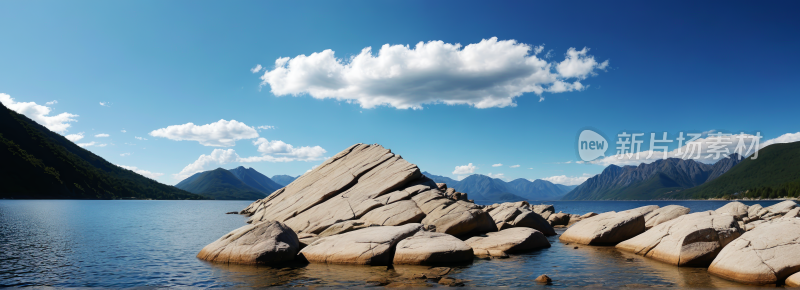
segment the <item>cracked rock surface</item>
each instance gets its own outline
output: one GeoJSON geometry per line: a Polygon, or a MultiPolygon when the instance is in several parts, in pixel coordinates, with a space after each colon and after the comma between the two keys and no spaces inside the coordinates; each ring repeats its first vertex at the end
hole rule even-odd
{"type": "Polygon", "coordinates": [[[734,281],[751,284],[768,284],[781,283],[791,275],[800,271],[800,219],[780,219],[772,222],[763,224],[744,234],[726,246],[713,261],[708,270],[711,274],[734,281]]]}
{"type": "Polygon", "coordinates": [[[293,260],[299,249],[299,241],[297,235],[288,227],[278,221],[272,221],[251,225],[246,225],[231,232],[203,248],[197,256],[198,258],[209,261],[224,263],[249,264],[274,264],[293,260]]]}
{"type": "Polygon", "coordinates": [[[738,220],[742,220],[744,217],[748,217],[749,213],[748,211],[749,207],[741,202],[735,201],[736,202],[731,202],[723,206],[715,211],[716,213],[721,214],[725,214],[730,215],[734,217],[738,220]]]}
{"type": "Polygon", "coordinates": [[[707,266],[727,244],[740,236],[744,231],[739,228],[738,224],[733,216],[719,214],[709,211],[684,215],[656,226],[649,230],[616,246],[619,249],[635,253],[677,266],[707,266]]]}
{"type": "Polygon", "coordinates": [[[393,251],[397,243],[421,230],[422,224],[408,224],[401,226],[392,226],[370,227],[337,235],[321,238],[304,248],[299,254],[305,257],[309,262],[339,264],[378,265],[390,265],[393,258],[393,251]]]}
{"type": "Polygon", "coordinates": [[[420,231],[414,235],[404,239],[397,244],[396,251],[393,260],[393,264],[429,265],[447,263],[459,263],[472,261],[474,256],[472,248],[463,241],[449,234],[420,231]]]}
{"type": "Polygon", "coordinates": [[[419,209],[414,201],[408,200],[404,200],[380,207],[369,212],[360,219],[366,222],[377,225],[388,226],[393,226],[411,223],[419,223],[426,215],[419,209]]]}
{"type": "Polygon", "coordinates": [[[499,230],[515,227],[526,227],[535,229],[541,232],[547,236],[551,236],[556,235],[556,232],[547,220],[537,213],[533,211],[531,206],[525,201],[511,203],[510,202],[488,206],[484,210],[488,212],[499,230]]]}

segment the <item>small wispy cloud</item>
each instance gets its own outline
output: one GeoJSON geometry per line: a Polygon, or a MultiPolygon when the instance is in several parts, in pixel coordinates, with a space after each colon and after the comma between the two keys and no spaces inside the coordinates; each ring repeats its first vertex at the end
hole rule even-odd
{"type": "Polygon", "coordinates": [[[66,135],[65,138],[73,142],[75,142],[83,138],[84,138],[84,132],[80,132],[80,133],[66,135]]]}
{"type": "Polygon", "coordinates": [[[129,156],[133,153],[123,153],[121,154],[120,155],[120,156],[125,157],[125,156],[129,156]]]}
{"type": "Polygon", "coordinates": [[[47,105],[53,105],[58,103],[58,101],[56,100],[51,101],[44,103],[47,105]]]}
{"type": "Polygon", "coordinates": [[[510,168],[517,168],[521,166],[519,165],[514,165],[510,166],[510,168]]]}
{"type": "Polygon", "coordinates": [[[111,103],[109,102],[99,102],[100,105],[106,107],[110,107],[111,105],[111,103]]]}
{"type": "Polygon", "coordinates": [[[121,130],[122,133],[126,133],[127,131],[124,129],[121,130]]]}
{"type": "Polygon", "coordinates": [[[109,134],[101,133],[102,134],[97,134],[93,137],[100,138],[108,137],[110,136],[109,134]]]}
{"type": "Polygon", "coordinates": [[[504,165],[501,163],[497,163],[499,164],[493,164],[492,167],[499,167],[504,165]]]}
{"type": "Polygon", "coordinates": [[[253,73],[257,73],[260,72],[263,68],[260,64],[257,64],[256,66],[249,70],[253,73]]]}
{"type": "Polygon", "coordinates": [[[95,141],[91,141],[93,142],[83,143],[78,143],[77,145],[81,147],[88,147],[93,146],[97,144],[95,141]]]}
{"type": "Polygon", "coordinates": [[[263,126],[258,126],[257,129],[261,130],[261,129],[265,130],[274,129],[276,128],[273,126],[265,125],[261,125],[263,126]]]}
{"type": "Polygon", "coordinates": [[[147,139],[143,137],[135,136],[135,139],[142,140],[147,140],[147,139]]]}

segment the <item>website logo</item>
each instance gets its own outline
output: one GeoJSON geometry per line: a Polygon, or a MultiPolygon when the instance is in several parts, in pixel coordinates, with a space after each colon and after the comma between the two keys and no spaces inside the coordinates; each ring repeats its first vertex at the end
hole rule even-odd
{"type": "Polygon", "coordinates": [[[580,133],[578,141],[578,150],[580,158],[585,162],[592,161],[604,155],[609,146],[608,142],[604,137],[597,133],[591,130],[585,130],[580,133]]]}

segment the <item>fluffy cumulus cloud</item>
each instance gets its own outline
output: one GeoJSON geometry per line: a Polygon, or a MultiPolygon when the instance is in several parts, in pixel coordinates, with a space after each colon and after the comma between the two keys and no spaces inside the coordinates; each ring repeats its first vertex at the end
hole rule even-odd
{"type": "Polygon", "coordinates": [[[203,154],[195,161],[187,166],[178,173],[173,175],[175,179],[182,180],[196,173],[213,169],[222,165],[236,162],[240,163],[263,162],[280,162],[303,161],[317,161],[327,159],[323,156],[327,151],[319,146],[308,146],[296,147],[279,140],[270,141],[264,138],[260,138],[252,143],[257,147],[257,149],[262,155],[258,156],[242,157],[237,154],[234,149],[215,149],[208,155],[203,154]]]}
{"type": "MultiPolygon", "coordinates": [[[[701,133],[697,137],[683,135],[686,139],[681,147],[665,153],[663,149],[642,150],[637,153],[618,154],[610,156],[602,157],[589,163],[607,166],[611,164],[620,166],[629,165],[638,165],[642,163],[651,163],[662,158],[672,158],[691,159],[705,163],[714,163],[735,152],[745,157],[755,154],[756,149],[760,150],[769,145],[781,143],[788,143],[800,141],[800,132],[784,134],[776,138],[764,141],[760,139],[755,143],[757,136],[743,133],[737,134],[722,135],[722,133],[712,130],[701,133]]],[[[663,136],[656,136],[661,141],[663,136]]],[[[673,142],[679,142],[673,138],[673,142]]],[[[657,142],[655,146],[661,146],[657,142]]],[[[610,148],[616,150],[616,147],[610,148]]]]}
{"type": "Polygon", "coordinates": [[[106,137],[107,137],[111,136],[109,134],[101,133],[102,134],[98,134],[93,137],[101,138],[106,137]]]}
{"type": "Polygon", "coordinates": [[[192,123],[180,125],[174,125],[155,130],[149,133],[151,136],[167,138],[173,140],[179,141],[183,140],[196,141],[205,146],[224,147],[234,146],[236,140],[257,138],[258,136],[256,129],[236,120],[227,121],[225,120],[220,120],[214,123],[199,126],[192,123]]]}
{"type": "Polygon", "coordinates": [[[497,163],[499,164],[493,164],[492,167],[500,167],[504,165],[501,163],[497,163]]]}
{"type": "Polygon", "coordinates": [[[457,166],[456,165],[455,169],[452,173],[452,174],[459,175],[466,175],[473,174],[477,168],[475,165],[474,167],[472,163],[467,164],[469,165],[457,166]]]}
{"type": "Polygon", "coordinates": [[[555,184],[570,185],[578,185],[586,181],[587,179],[592,177],[593,175],[585,173],[581,176],[568,176],[564,175],[548,177],[541,179],[551,182],[555,184]]]}
{"type": "Polygon", "coordinates": [[[307,94],[318,99],[334,99],[357,103],[365,109],[384,105],[402,109],[420,109],[424,104],[441,103],[452,105],[467,105],[482,108],[516,106],[514,99],[525,93],[533,93],[540,95],[546,92],[556,93],[582,90],[587,87],[581,81],[608,67],[608,60],[599,64],[586,48],[581,50],[569,49],[563,62],[552,62],[536,57],[544,48],[540,46],[535,47],[512,40],[501,40],[491,38],[465,46],[438,41],[420,42],[414,46],[384,44],[375,55],[370,47],[365,48],[357,55],[346,59],[336,58],[333,50],[277,59],[273,70],[267,69],[261,77],[262,85],[269,85],[273,94],[279,96],[307,94]]]}
{"type": "Polygon", "coordinates": [[[163,175],[165,175],[162,173],[156,173],[146,170],[136,168],[138,167],[133,166],[117,165],[118,166],[125,169],[133,171],[141,175],[154,180],[163,175]]]}
{"type": "Polygon", "coordinates": [[[69,140],[73,142],[75,142],[81,140],[83,137],[84,139],[84,132],[80,132],[80,133],[65,135],[64,137],[69,140]]]}
{"type": "Polygon", "coordinates": [[[52,108],[43,105],[39,105],[34,102],[17,102],[7,94],[0,93],[0,102],[8,108],[33,120],[52,131],[63,134],[67,131],[70,126],[69,122],[76,122],[77,115],[64,112],[56,115],[50,115],[52,108]]]}

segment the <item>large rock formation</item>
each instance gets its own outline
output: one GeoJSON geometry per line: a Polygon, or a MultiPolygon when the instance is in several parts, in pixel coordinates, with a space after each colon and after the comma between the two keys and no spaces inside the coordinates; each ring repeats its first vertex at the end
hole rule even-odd
{"type": "Polygon", "coordinates": [[[518,227],[502,230],[503,231],[489,233],[484,237],[473,237],[465,241],[473,250],[476,255],[488,256],[490,255],[495,256],[494,251],[509,253],[521,252],[526,251],[543,248],[548,248],[551,246],[546,237],[540,232],[530,228],[518,227]]]}
{"type": "Polygon", "coordinates": [[[408,224],[401,226],[392,226],[370,227],[337,235],[321,238],[304,248],[300,253],[308,262],[339,264],[380,265],[390,265],[393,259],[393,252],[398,242],[417,233],[422,228],[422,224],[408,224]]]}
{"type": "Polygon", "coordinates": [[[450,198],[431,180],[423,176],[417,166],[408,162],[379,145],[356,144],[327,160],[322,164],[266,198],[255,202],[241,212],[252,216],[248,222],[255,223],[272,220],[282,222],[298,233],[320,234],[330,227],[344,221],[361,219],[370,224],[387,225],[397,225],[421,221],[424,225],[434,227],[437,232],[459,235],[496,231],[496,227],[490,216],[472,202],[454,199],[452,191],[450,198]]]}
{"type": "Polygon", "coordinates": [[[771,213],[780,214],[782,215],[787,213],[793,209],[797,207],[797,203],[795,201],[787,200],[765,208],[771,213]]]}
{"type": "Polygon", "coordinates": [[[682,206],[674,205],[669,205],[664,207],[657,209],[645,215],[645,225],[646,229],[649,229],[666,222],[689,213],[690,209],[682,206]]]}
{"type": "Polygon", "coordinates": [[[751,284],[780,284],[789,276],[800,271],[800,220],[794,219],[779,219],[772,222],[763,224],[745,233],[725,247],[714,260],[708,269],[709,273],[734,281],[751,284]]]}
{"type": "Polygon", "coordinates": [[[252,225],[246,225],[231,232],[203,248],[197,256],[198,258],[209,261],[224,263],[251,264],[274,264],[293,260],[299,249],[299,241],[297,236],[291,229],[279,222],[271,221],[252,225]]]}
{"type": "Polygon", "coordinates": [[[664,262],[679,266],[707,266],[716,257],[720,250],[744,232],[738,225],[734,217],[730,215],[723,215],[710,212],[702,212],[682,216],[658,225],[647,231],[615,246],[619,249],[632,252],[664,262]]]}
{"type": "Polygon", "coordinates": [[[564,242],[572,242],[590,245],[614,245],[618,243],[631,238],[645,231],[645,220],[644,216],[654,210],[653,206],[647,206],[621,212],[608,212],[580,221],[569,228],[558,238],[564,242]]]}
{"type": "Polygon", "coordinates": [[[473,259],[473,249],[463,241],[449,234],[420,231],[413,236],[403,239],[398,243],[393,260],[394,265],[395,264],[428,265],[450,263],[459,263],[468,262],[473,259]]]}
{"type": "Polygon", "coordinates": [[[535,229],[541,232],[547,236],[557,235],[550,223],[537,213],[533,211],[532,207],[525,201],[512,203],[511,202],[487,206],[484,210],[488,212],[499,230],[515,227],[526,227],[535,229]]]}

